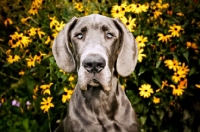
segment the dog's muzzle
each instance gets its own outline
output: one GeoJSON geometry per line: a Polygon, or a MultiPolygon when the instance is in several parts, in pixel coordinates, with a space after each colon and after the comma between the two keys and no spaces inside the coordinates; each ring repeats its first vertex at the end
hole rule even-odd
{"type": "MultiPolygon", "coordinates": [[[[90,86],[94,88],[99,86],[105,91],[109,91],[111,88],[111,79],[112,77],[111,72],[108,66],[108,61],[105,54],[102,53],[104,52],[98,53],[94,53],[94,51],[93,49],[93,53],[90,53],[82,54],[81,59],[81,63],[80,67],[78,71],[78,81],[79,87],[83,90],[87,90],[87,87],[90,86]]],[[[96,51],[99,52],[99,51],[100,50],[96,51]]]]}
{"type": "Polygon", "coordinates": [[[95,74],[101,72],[104,68],[106,64],[106,63],[105,59],[98,55],[90,55],[90,56],[86,58],[83,62],[83,64],[82,64],[87,71],[87,72],[95,74]]]}

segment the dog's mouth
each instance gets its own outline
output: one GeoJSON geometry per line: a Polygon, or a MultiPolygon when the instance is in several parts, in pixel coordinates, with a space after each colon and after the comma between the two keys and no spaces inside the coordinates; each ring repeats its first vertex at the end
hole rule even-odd
{"type": "Polygon", "coordinates": [[[78,70],[81,72],[78,72],[78,81],[79,87],[83,90],[87,90],[88,85],[90,88],[95,87],[93,88],[97,87],[101,88],[105,91],[110,91],[112,83],[111,80],[112,80],[112,76],[111,76],[109,71],[107,69],[107,73],[106,71],[105,67],[104,70],[99,73],[90,73],[85,70],[78,70]]]}
{"type": "Polygon", "coordinates": [[[94,78],[87,84],[93,87],[97,87],[101,85],[99,81],[94,78]]]}

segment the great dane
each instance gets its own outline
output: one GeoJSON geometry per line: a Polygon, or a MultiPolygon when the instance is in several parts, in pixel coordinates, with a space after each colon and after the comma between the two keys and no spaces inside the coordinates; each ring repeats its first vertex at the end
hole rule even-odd
{"type": "Polygon", "coordinates": [[[78,76],[78,80],[73,94],[70,100],[66,118],[65,118],[55,131],[58,132],[139,132],[139,127],[137,121],[136,115],[128,99],[117,78],[118,74],[125,77],[131,74],[135,68],[137,61],[138,48],[135,40],[133,36],[120,21],[120,20],[96,14],[93,14],[88,16],[78,18],[74,17],[68,22],[62,31],[60,31],[53,44],[53,52],[57,65],[63,70],[68,73],[77,72],[78,76]]]}

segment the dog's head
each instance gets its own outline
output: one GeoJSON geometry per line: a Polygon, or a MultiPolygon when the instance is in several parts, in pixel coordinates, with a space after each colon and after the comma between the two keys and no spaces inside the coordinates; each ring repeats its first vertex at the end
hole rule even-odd
{"type": "Polygon", "coordinates": [[[58,35],[54,41],[53,48],[53,54],[55,58],[57,64],[60,68],[66,72],[78,72],[78,83],[79,87],[83,90],[87,90],[88,85],[95,87],[102,86],[105,91],[110,91],[112,83],[112,77],[116,67],[117,73],[124,77],[130,75],[136,66],[138,49],[137,50],[137,45],[133,36],[119,20],[117,19],[110,18],[96,14],[91,15],[79,18],[74,17],[68,22],[62,31],[58,35]]]}

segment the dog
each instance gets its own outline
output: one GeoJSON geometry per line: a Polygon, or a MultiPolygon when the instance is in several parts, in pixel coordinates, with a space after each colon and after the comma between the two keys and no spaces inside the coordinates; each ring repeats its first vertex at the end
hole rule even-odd
{"type": "Polygon", "coordinates": [[[139,132],[139,126],[137,120],[136,114],[118,80],[117,76],[119,75],[125,77],[129,75],[134,71],[137,61],[138,51],[137,44],[133,36],[119,19],[111,18],[97,14],[93,14],[88,16],[78,18],[74,17],[68,22],[55,39],[53,44],[52,51],[57,64],[59,68],[68,73],[77,72],[78,76],[78,80],[73,94],[69,102],[67,115],[54,132],[139,132]]]}

